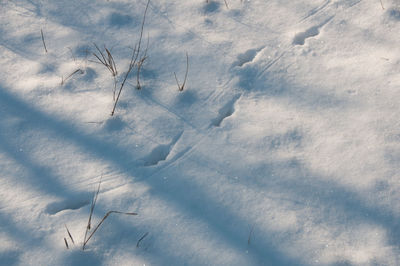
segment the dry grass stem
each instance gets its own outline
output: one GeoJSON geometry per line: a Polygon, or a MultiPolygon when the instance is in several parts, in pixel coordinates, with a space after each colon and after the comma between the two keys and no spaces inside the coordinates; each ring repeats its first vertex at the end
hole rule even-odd
{"type": "Polygon", "coordinates": [[[113,98],[114,102],[115,101],[115,97],[117,84],[116,76],[117,78],[118,73],[114,58],[113,57],[109,49],[107,49],[104,45],[104,48],[105,52],[101,51],[99,47],[94,43],[95,48],[98,52],[98,54],[94,53],[93,54],[102,65],[103,65],[108,69],[112,76],[114,81],[113,98]]]}
{"type": "Polygon", "coordinates": [[[75,245],[75,242],[69,230],[65,224],[65,227],[70,238],[73,244],[75,245]]]}
{"type": "Polygon", "coordinates": [[[139,248],[140,243],[149,233],[150,232],[146,232],[137,242],[137,243],[136,247],[139,248]]]}
{"type": "Polygon", "coordinates": [[[131,71],[134,67],[136,63],[135,59],[136,51],[137,51],[136,46],[135,46],[134,50],[133,50],[131,58],[127,72],[126,72],[122,83],[121,84],[121,85],[116,98],[114,102],[113,108],[111,114],[111,116],[113,116],[116,108],[122,91],[126,81],[131,71]]]}
{"type": "Polygon", "coordinates": [[[144,62],[147,58],[147,54],[149,43],[149,36],[148,38],[146,48],[144,54],[137,64],[137,84],[136,88],[139,90],[141,89],[140,78],[140,71],[144,62]]]}
{"type": "Polygon", "coordinates": [[[84,243],[82,248],[84,251],[85,245],[85,244],[89,230],[91,229],[91,223],[92,217],[97,200],[100,189],[102,179],[102,175],[101,177],[98,186],[97,191],[96,191],[91,203],[90,214],[89,213],[88,225],[87,223],[84,239],[84,243]]]}
{"type": "MultiPolygon", "coordinates": [[[[95,226],[93,230],[91,232],[92,226],[92,218],[93,214],[96,204],[103,176],[101,176],[98,186],[97,191],[96,191],[92,200],[89,217],[88,224],[87,224],[83,243],[82,248],[82,250],[85,250],[86,245],[101,225],[107,218],[111,213],[130,215],[137,215],[137,213],[130,212],[110,211],[106,213],[106,214],[99,223],[95,226]]],[[[73,241],[68,229],[67,229],[72,241],[73,241]]]]}
{"type": "Polygon", "coordinates": [[[229,9],[229,8],[228,4],[226,0],[224,0],[225,6],[226,4],[227,9],[229,9]]]}
{"type": "Polygon", "coordinates": [[[178,89],[179,91],[183,91],[184,88],[186,84],[187,78],[189,67],[189,62],[188,53],[186,53],[186,71],[183,83],[184,84],[180,85],[175,72],[174,73],[175,78],[177,83],[178,89]]]}
{"type": "Polygon", "coordinates": [[[66,246],[67,249],[69,249],[69,246],[66,238],[64,236],[64,242],[66,246]]]}
{"type": "MultiPolygon", "coordinates": [[[[113,116],[115,112],[121,93],[124,87],[126,81],[131,71],[134,67],[135,66],[140,54],[140,50],[142,41],[144,26],[146,16],[147,12],[150,2],[150,0],[148,0],[144,13],[142,22],[140,36],[138,44],[133,50],[129,66],[127,71],[122,82],[116,98],[114,102],[114,105],[111,114],[111,116],[113,116]]],[[[143,61],[142,63],[144,62],[147,52],[147,48],[146,48],[144,56],[142,57],[140,61],[143,61]]],[[[138,78],[139,76],[139,71],[140,73],[139,66],[138,67],[138,78]]],[[[137,81],[139,84],[140,87],[139,79],[137,81]]]]}
{"type": "Polygon", "coordinates": [[[41,28],[41,35],[44,48],[46,54],[48,52],[45,41],[43,31],[41,28]]]}
{"type": "Polygon", "coordinates": [[[66,77],[65,79],[62,77],[61,85],[64,85],[66,81],[74,75],[78,73],[82,74],[84,73],[83,70],[79,69],[76,70],[66,77]]]}
{"type": "Polygon", "coordinates": [[[105,220],[107,219],[110,214],[114,213],[118,214],[131,215],[137,215],[137,213],[132,213],[116,211],[110,211],[106,213],[106,214],[99,223],[93,230],[87,239],[84,241],[83,246],[83,250],[84,250],[86,245],[92,237],[94,234],[105,220]]]}

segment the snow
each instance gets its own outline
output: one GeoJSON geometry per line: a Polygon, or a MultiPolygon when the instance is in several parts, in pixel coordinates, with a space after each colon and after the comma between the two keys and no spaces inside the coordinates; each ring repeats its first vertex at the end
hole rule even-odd
{"type": "Polygon", "coordinates": [[[400,29],[400,4],[395,0],[374,1],[356,0],[242,0],[227,0],[228,9],[223,0],[197,1],[151,0],[144,25],[142,48],[149,42],[146,60],[141,71],[142,90],[136,90],[136,68],[132,71],[123,90],[114,116],[110,116],[113,105],[113,78],[108,70],[96,61],[94,44],[110,49],[118,70],[117,82],[121,85],[133,49],[138,43],[147,0],[59,0],[11,0],[0,2],[0,199],[0,265],[400,265],[399,200],[400,118],[400,53],[398,49],[398,33],[400,29]],[[92,219],[94,227],[108,211],[137,212],[137,216],[111,213],[82,250],[92,199],[101,179],[101,185],[92,219]],[[186,68],[186,52],[189,57],[188,79],[183,91],[179,92],[174,74],[182,84],[186,68]],[[43,48],[41,29],[48,52],[43,48]],[[72,234],[75,244],[70,239],[66,227],[72,234]]]}

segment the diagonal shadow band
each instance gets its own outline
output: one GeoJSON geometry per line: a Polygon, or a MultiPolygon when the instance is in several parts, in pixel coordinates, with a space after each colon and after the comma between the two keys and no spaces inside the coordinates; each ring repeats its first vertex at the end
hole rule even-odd
{"type": "MultiPolygon", "coordinates": [[[[184,213],[188,215],[197,215],[196,218],[209,225],[213,233],[230,245],[239,252],[243,252],[241,243],[244,240],[239,236],[237,231],[225,225],[226,220],[235,221],[236,224],[248,224],[248,222],[237,217],[228,210],[224,210],[222,206],[217,208],[225,211],[217,216],[211,211],[204,209],[196,213],[191,210],[190,199],[202,199],[203,206],[219,206],[219,204],[208,197],[206,193],[200,190],[192,190],[189,196],[187,193],[183,199],[178,197],[153,178],[146,178],[147,174],[138,167],[132,159],[132,155],[112,144],[81,132],[75,127],[66,122],[57,119],[39,110],[32,105],[6,91],[4,88],[0,87],[0,105],[5,108],[7,113],[22,117],[29,126],[54,133],[57,136],[65,139],[73,143],[81,148],[87,153],[99,159],[106,161],[132,176],[132,178],[139,178],[153,188],[152,195],[158,197],[166,202],[177,207],[184,213]]],[[[269,241],[265,240],[262,247],[254,247],[252,254],[255,262],[265,265],[301,265],[298,261],[291,257],[278,247],[276,247],[269,241]]],[[[185,184],[179,184],[180,187],[185,184]]]]}

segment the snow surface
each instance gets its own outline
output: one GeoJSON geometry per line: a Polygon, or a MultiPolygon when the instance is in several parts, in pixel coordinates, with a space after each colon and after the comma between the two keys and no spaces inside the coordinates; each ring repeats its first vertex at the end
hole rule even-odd
{"type": "Polygon", "coordinates": [[[96,62],[94,44],[111,49],[119,74],[116,81],[121,82],[133,48],[138,43],[146,0],[2,0],[0,7],[0,265],[400,265],[400,107],[400,54],[399,50],[400,4],[397,0],[227,0],[228,9],[223,0],[151,0],[146,18],[143,35],[143,47],[149,39],[148,57],[143,66],[141,75],[142,90],[136,90],[136,70],[132,72],[122,93],[115,115],[111,118],[113,78],[105,67],[96,62]],[[81,249],[93,194],[103,176],[93,219],[96,225],[108,211],[138,212],[137,216],[111,214],[88,243],[85,252],[81,249]],[[186,51],[189,56],[188,81],[183,91],[179,93],[174,74],[183,82],[186,66],[186,51]],[[69,229],[77,245],[72,244],[64,225],[69,229]],[[43,51],[42,30],[48,52],[43,51]],[[70,249],[65,248],[64,237],[69,243],[70,249]]]}

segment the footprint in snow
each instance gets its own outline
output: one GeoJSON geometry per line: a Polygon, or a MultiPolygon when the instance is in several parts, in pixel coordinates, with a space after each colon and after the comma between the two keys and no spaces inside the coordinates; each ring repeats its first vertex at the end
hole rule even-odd
{"type": "Polygon", "coordinates": [[[70,199],[58,202],[50,203],[45,209],[45,213],[52,215],[53,215],[65,210],[74,210],[79,209],[89,204],[90,202],[89,197],[86,195],[71,199],[70,199]]]}
{"type": "Polygon", "coordinates": [[[320,34],[320,29],[330,21],[333,17],[331,17],[319,25],[318,25],[311,27],[305,31],[297,34],[295,36],[292,43],[295,45],[304,45],[306,40],[307,39],[313,37],[314,37],[320,34]]]}
{"type": "Polygon", "coordinates": [[[227,118],[233,115],[235,111],[235,105],[236,103],[239,99],[241,95],[237,95],[230,101],[224,106],[219,110],[218,115],[212,122],[210,126],[219,127],[220,127],[223,121],[227,118]]]}
{"type": "Polygon", "coordinates": [[[237,58],[237,60],[233,63],[232,67],[238,66],[241,67],[248,63],[252,62],[259,52],[263,50],[265,48],[263,47],[259,47],[261,48],[250,49],[243,53],[238,55],[237,58]]]}
{"type": "Polygon", "coordinates": [[[182,131],[181,133],[176,136],[169,144],[159,145],[154,148],[150,153],[150,154],[142,159],[144,162],[144,166],[154,166],[161,162],[166,160],[176,143],[178,142],[183,133],[182,131]]]}

